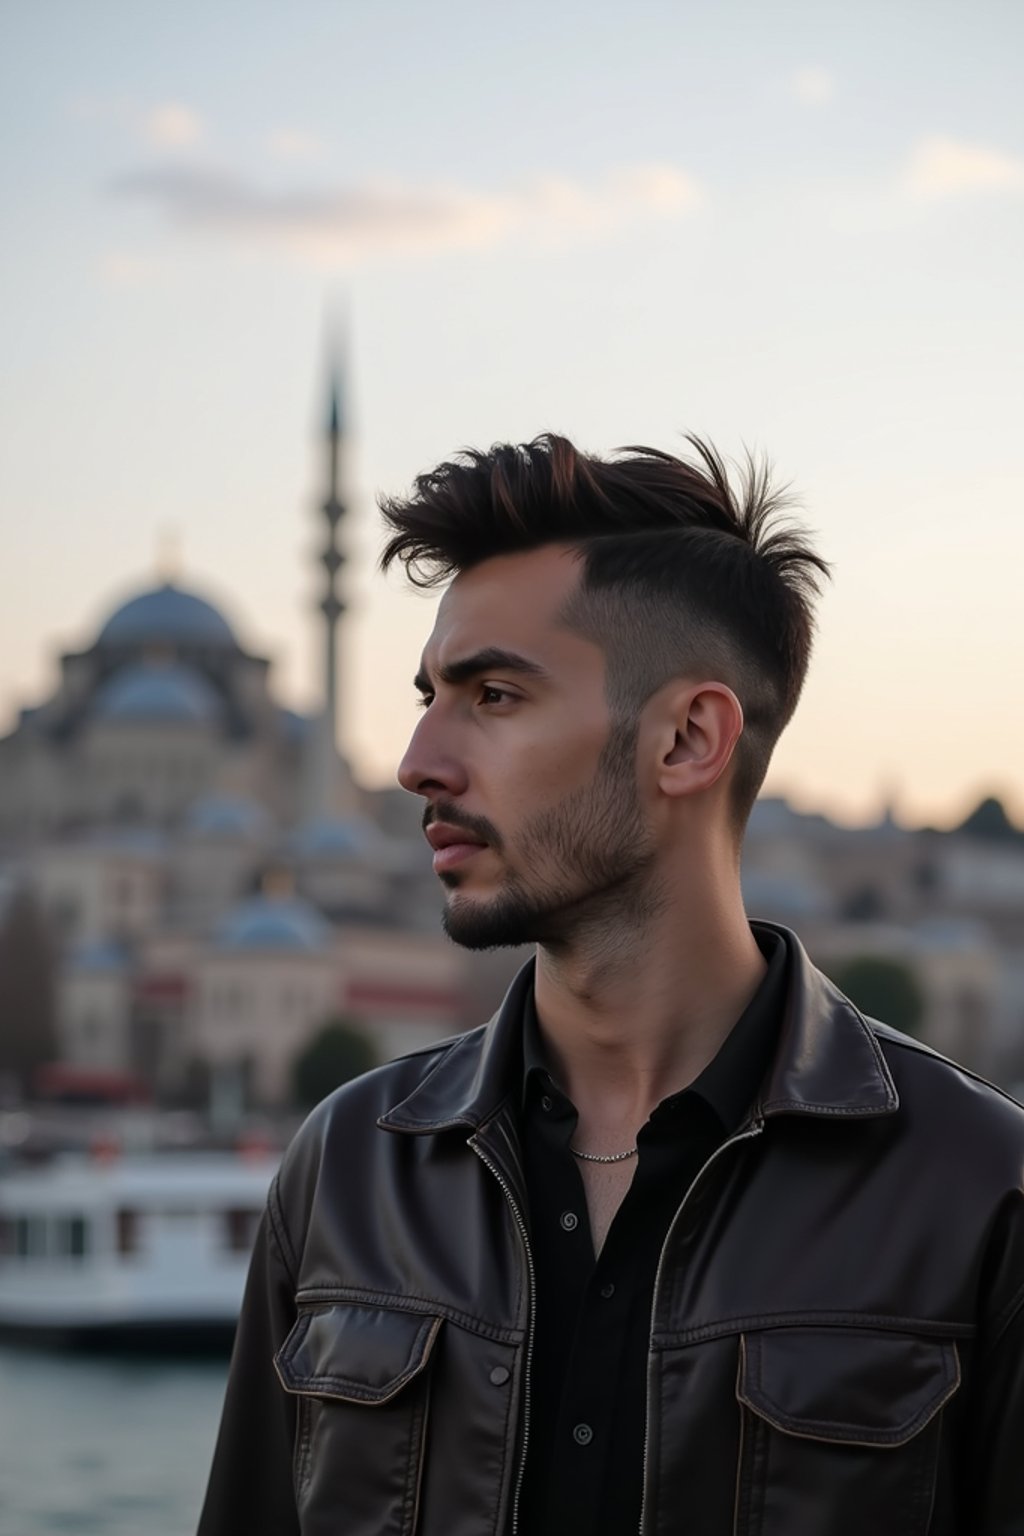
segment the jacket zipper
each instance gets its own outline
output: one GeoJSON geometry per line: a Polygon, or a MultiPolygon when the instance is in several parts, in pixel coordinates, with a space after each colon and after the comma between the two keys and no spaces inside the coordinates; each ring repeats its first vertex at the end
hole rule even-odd
{"type": "Polygon", "coordinates": [[[651,1363],[653,1352],[654,1322],[664,1260],[674,1230],[694,1190],[713,1163],[730,1148],[745,1140],[754,1138],[761,1133],[764,1127],[764,1120],[758,1120],[722,1143],[700,1168],[685,1193],[670,1224],[660,1252],[655,1278],[652,1300],[651,1323],[648,1352],[643,1451],[643,1486],[639,1530],[639,1536],[643,1536],[647,1497],[649,1433],[649,1408],[651,1392],[651,1363]]]}
{"type": "Polygon", "coordinates": [[[517,1536],[520,1498],[525,1472],[530,1420],[530,1388],[536,1302],[536,1280],[534,1262],[525,1221],[508,1182],[480,1146],[474,1136],[468,1137],[468,1143],[497,1180],[505,1195],[521,1235],[527,1265],[529,1294],[523,1404],[523,1430],[520,1456],[513,1498],[511,1536],[517,1536]]]}

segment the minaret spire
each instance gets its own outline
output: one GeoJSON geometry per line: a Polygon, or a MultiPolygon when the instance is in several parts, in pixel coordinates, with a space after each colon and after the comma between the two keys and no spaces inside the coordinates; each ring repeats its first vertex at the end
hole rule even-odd
{"type": "Polygon", "coordinates": [[[322,617],[323,665],[321,707],[310,734],[306,754],[299,808],[301,819],[331,818],[354,813],[356,802],[355,790],[346,764],[339,750],[339,706],[338,631],[346,606],[340,591],[339,576],[346,559],[339,544],[340,528],[348,510],[345,498],[346,461],[346,432],[344,348],[336,343],[331,349],[328,377],[328,409],[326,415],[326,495],[318,509],[325,535],[317,561],[327,577],[315,604],[322,617]]]}
{"type": "Polygon", "coordinates": [[[344,449],[341,362],[336,354],[332,364],[330,382],[330,400],[327,435],[328,457],[328,494],[322,505],[322,512],[327,524],[327,538],[320,559],[326,574],[326,590],[319,605],[325,621],[324,711],[327,741],[337,749],[339,708],[338,703],[337,646],[338,626],[346,605],[338,593],[338,576],[345,559],[338,542],[339,526],[347,510],[341,488],[344,449]]]}

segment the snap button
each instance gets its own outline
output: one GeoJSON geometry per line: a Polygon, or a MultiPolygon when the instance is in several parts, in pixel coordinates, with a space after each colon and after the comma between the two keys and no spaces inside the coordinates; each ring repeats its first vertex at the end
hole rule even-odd
{"type": "Polygon", "coordinates": [[[593,1440],[593,1430],[587,1423],[581,1423],[574,1427],[573,1434],[574,1438],[577,1443],[582,1446],[588,1445],[593,1440]]]}
{"type": "Polygon", "coordinates": [[[489,1378],[491,1383],[496,1386],[504,1385],[509,1380],[510,1372],[505,1366],[496,1366],[491,1370],[489,1378]]]}
{"type": "Polygon", "coordinates": [[[568,1232],[574,1231],[578,1225],[578,1218],[576,1214],[570,1211],[562,1212],[560,1219],[560,1223],[563,1229],[568,1232]]]}

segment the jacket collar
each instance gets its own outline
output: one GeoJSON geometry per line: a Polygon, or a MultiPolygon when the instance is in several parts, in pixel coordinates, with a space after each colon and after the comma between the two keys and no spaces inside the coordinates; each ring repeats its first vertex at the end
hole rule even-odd
{"type": "MultiPolygon", "coordinates": [[[[900,1101],[874,1032],[854,1006],[812,963],[794,932],[775,924],[755,923],[751,926],[780,933],[790,951],[790,980],[776,1055],[751,1112],[755,1119],[782,1114],[802,1114],[822,1117],[867,1118],[895,1112],[900,1101]]],[[[475,1132],[515,1095],[520,1076],[523,1004],[533,986],[535,961],[531,960],[518,972],[497,1012],[487,1024],[455,1039],[410,1095],[378,1119],[382,1129],[413,1134],[429,1134],[462,1127],[475,1132]]]]}

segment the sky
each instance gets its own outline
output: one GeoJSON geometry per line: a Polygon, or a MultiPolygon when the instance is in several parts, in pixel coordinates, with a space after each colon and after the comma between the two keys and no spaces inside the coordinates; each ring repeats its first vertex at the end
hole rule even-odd
{"type": "Polygon", "coordinates": [[[946,0],[589,4],[267,0],[0,1],[0,734],[54,689],[60,652],[85,647],[117,604],[168,574],[219,604],[246,646],[271,657],[278,698],[298,709],[317,706],[321,647],[316,611],[326,383],[333,338],[345,333],[350,515],[341,668],[343,746],[365,783],[388,784],[415,719],[412,677],[436,602],[374,571],[381,535],[375,502],[461,447],[561,430],[593,453],[636,442],[676,451],[686,430],[709,435],[727,454],[763,450],[793,487],[835,575],[821,605],[816,656],[797,716],[780,743],[767,788],[848,822],[874,818],[889,803],[901,820],[949,825],[991,791],[1024,820],[1024,661],[1019,592],[1024,553],[1024,107],[1020,87],[1024,10],[1016,0],[946,0]]]}

